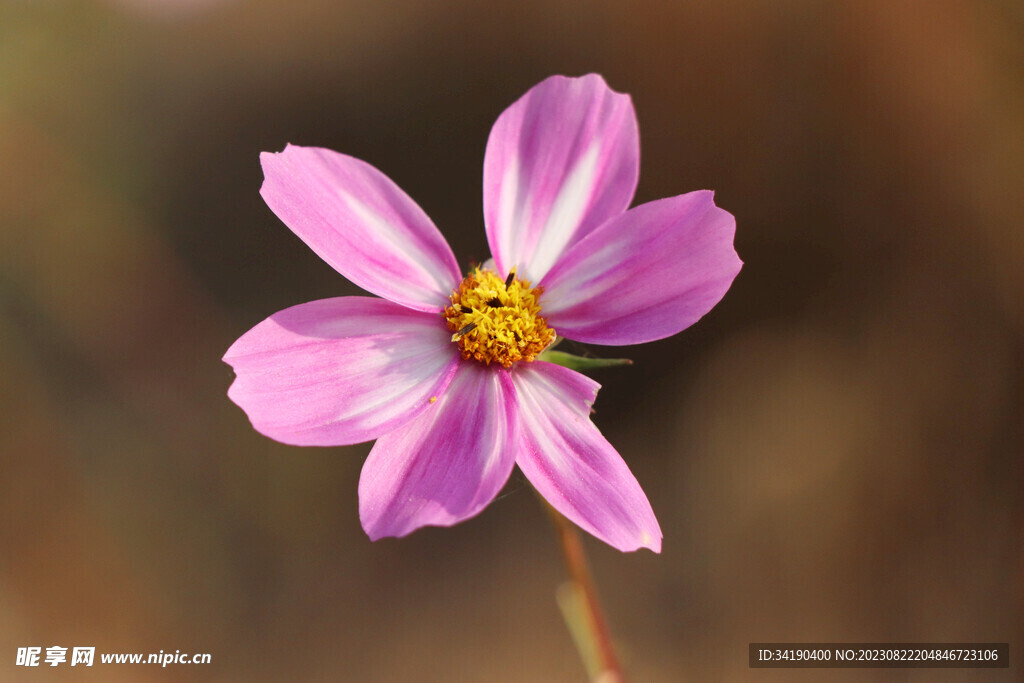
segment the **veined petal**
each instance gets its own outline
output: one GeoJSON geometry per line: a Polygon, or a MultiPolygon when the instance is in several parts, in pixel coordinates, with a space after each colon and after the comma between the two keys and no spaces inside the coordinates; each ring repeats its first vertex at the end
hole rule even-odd
{"type": "Polygon", "coordinates": [[[275,313],[238,339],[227,351],[223,360],[233,367],[237,376],[227,395],[246,412],[256,430],[273,439],[293,445],[343,445],[369,441],[412,420],[428,408],[432,397],[442,397],[460,360],[441,316],[414,311],[389,301],[365,297],[341,297],[304,303],[275,313]]]}
{"type": "Polygon", "coordinates": [[[415,420],[378,439],[362,469],[359,485],[360,518],[364,529],[372,540],[388,536],[401,537],[425,525],[449,526],[476,515],[495,497],[508,478],[514,465],[517,428],[514,391],[507,371],[471,362],[461,363],[445,395],[415,420]]]}
{"type": "Polygon", "coordinates": [[[612,91],[600,75],[592,74],[578,78],[552,76],[534,87],[501,114],[492,129],[486,148],[484,168],[484,215],[489,245],[502,277],[514,266],[520,275],[536,284],[559,258],[563,250],[612,217],[622,214],[632,200],[639,173],[639,137],[635,113],[629,96],[612,91]]]}
{"type": "Polygon", "coordinates": [[[662,533],[645,494],[621,457],[602,435],[588,416],[599,385],[588,378],[564,367],[538,361],[517,366],[512,376],[519,404],[520,428],[520,450],[516,463],[539,493],[558,511],[580,527],[619,550],[630,551],[645,547],[660,553],[662,533]]]}
{"type": "Polygon", "coordinates": [[[720,301],[743,265],[734,249],[735,218],[714,204],[712,191],[699,191],[643,204],[602,226],[568,250],[544,280],[543,313],[549,324],[562,336],[578,341],[607,345],[637,344],[670,336],[692,325],[720,301]]]}
{"type": "Polygon", "coordinates": [[[265,177],[260,193],[274,213],[319,256],[341,274],[363,289],[405,306],[422,311],[441,311],[461,278],[453,253],[441,234],[422,209],[383,173],[363,161],[326,149],[288,145],[283,152],[260,154],[265,177]]]}

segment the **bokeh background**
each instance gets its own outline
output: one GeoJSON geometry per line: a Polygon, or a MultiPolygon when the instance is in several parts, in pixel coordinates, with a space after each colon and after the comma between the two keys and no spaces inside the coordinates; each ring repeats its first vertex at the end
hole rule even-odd
{"type": "Polygon", "coordinates": [[[520,473],[482,515],[462,525],[371,544],[358,526],[356,482],[369,445],[323,449],[286,447],[257,435],[225,394],[233,373],[219,359],[235,337],[289,304],[358,291],[308,250],[262,203],[258,154],[290,142],[338,149],[378,166],[420,203],[449,239],[462,265],[488,257],[481,220],[481,167],[489,127],[504,108],[546,75],[601,72],[614,89],[632,94],[641,126],[642,166],[637,202],[706,187],[738,218],[737,248],[746,265],[721,304],[693,328],[671,339],[635,348],[575,350],[635,358],[634,367],[600,371],[596,422],[627,460],[647,492],[665,533],[664,553],[621,554],[588,538],[586,546],[633,681],[787,680],[1015,680],[1022,654],[1022,426],[1024,422],[1024,10],[1019,2],[868,1],[474,1],[3,0],[0,7],[0,663],[0,679],[63,677],[92,680],[584,681],[585,676],[553,599],[564,572],[549,524],[520,473]],[[747,669],[747,643],[754,641],[1010,641],[1014,667],[1003,671],[772,671],[747,669]],[[89,645],[108,652],[210,652],[211,665],[28,671],[13,666],[17,646],[89,645]]]}

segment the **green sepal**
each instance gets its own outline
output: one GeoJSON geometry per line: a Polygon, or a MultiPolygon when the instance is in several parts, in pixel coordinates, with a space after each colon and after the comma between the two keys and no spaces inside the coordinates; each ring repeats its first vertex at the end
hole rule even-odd
{"type": "Polygon", "coordinates": [[[625,358],[595,358],[583,357],[560,351],[554,350],[549,348],[537,356],[537,360],[545,361],[560,365],[574,370],[583,372],[594,369],[617,366],[632,365],[633,361],[625,358]]]}

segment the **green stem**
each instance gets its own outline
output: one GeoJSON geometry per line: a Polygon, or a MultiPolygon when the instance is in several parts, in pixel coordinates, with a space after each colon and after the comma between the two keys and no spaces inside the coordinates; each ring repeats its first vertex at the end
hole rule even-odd
{"type": "Polygon", "coordinates": [[[577,527],[543,500],[554,525],[570,580],[565,590],[559,594],[560,604],[565,618],[593,682],[605,683],[625,683],[608,626],[603,614],[577,527]]]}

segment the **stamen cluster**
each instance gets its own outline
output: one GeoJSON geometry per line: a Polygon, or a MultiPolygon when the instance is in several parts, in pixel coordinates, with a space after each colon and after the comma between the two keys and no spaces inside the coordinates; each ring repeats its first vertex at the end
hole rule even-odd
{"type": "Polygon", "coordinates": [[[464,359],[472,358],[486,365],[496,362],[507,368],[517,361],[531,361],[555,339],[556,334],[540,314],[539,296],[543,291],[542,287],[531,288],[529,281],[517,279],[514,268],[503,282],[495,273],[476,267],[450,296],[452,305],[445,309],[444,314],[448,328],[453,332],[452,341],[457,343],[464,359]]]}

